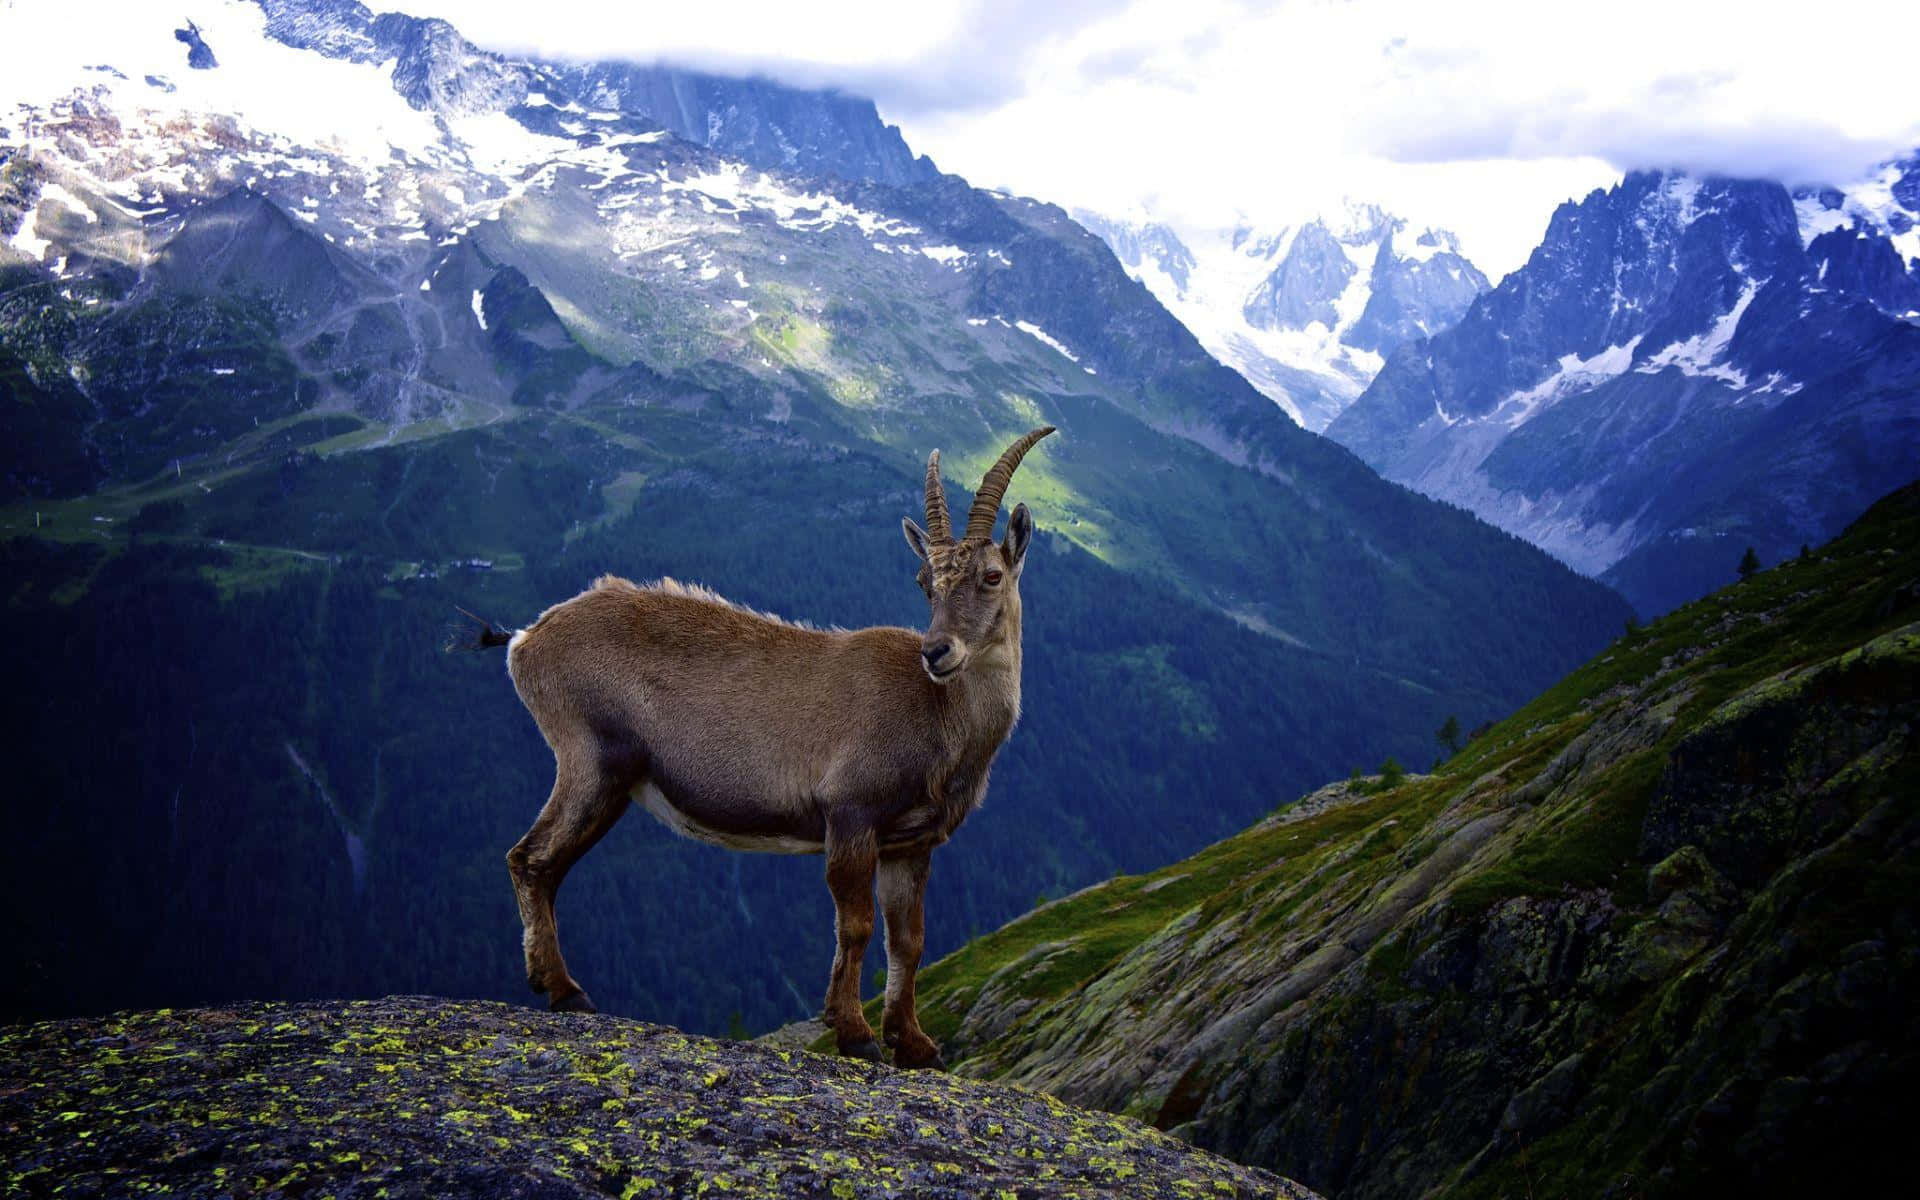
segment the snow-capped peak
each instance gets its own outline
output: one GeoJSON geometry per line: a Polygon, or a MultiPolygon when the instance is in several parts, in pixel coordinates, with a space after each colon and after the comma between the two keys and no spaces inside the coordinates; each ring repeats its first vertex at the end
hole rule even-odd
{"type": "Polygon", "coordinates": [[[1447,231],[1428,228],[1411,235],[1407,222],[1374,204],[1349,199],[1334,209],[1277,225],[1242,219],[1226,227],[1197,225],[1138,212],[1125,221],[1081,210],[1074,216],[1108,243],[1125,268],[1178,317],[1216,358],[1235,368],[1306,428],[1320,430],[1364,389],[1391,350],[1402,341],[1434,333],[1456,321],[1488,282],[1459,252],[1457,239],[1447,231]]]}
{"type": "Polygon", "coordinates": [[[1803,244],[1810,245],[1821,234],[1836,229],[1856,227],[1887,237],[1910,270],[1920,269],[1920,155],[1885,163],[1864,178],[1839,187],[1803,189],[1795,193],[1795,208],[1803,244]]]}

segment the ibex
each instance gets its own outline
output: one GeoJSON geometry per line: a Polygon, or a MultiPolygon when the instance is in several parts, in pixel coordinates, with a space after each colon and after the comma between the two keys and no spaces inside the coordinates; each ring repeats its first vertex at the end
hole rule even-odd
{"type": "Polygon", "coordinates": [[[509,645],[508,673],[556,758],[551,798],[507,858],[521,918],[527,980],[557,1010],[596,1011],[562,959],[555,925],[554,896],[567,872],[620,818],[634,799],[676,833],[736,850],[824,854],[837,940],[824,1013],[841,1055],[882,1058],[859,1002],[859,973],[873,925],[875,880],[888,945],[883,1034],[898,1066],[943,1068],[939,1049],[918,1024],[913,985],[923,946],[923,901],[931,854],[984,798],[991,762],[1020,714],[1021,614],[1018,581],[1034,528],[1027,507],[1016,505],[1001,543],[991,540],[1002,497],[1024,454],[1054,428],[1048,425],[1017,439],[984,476],[960,539],[953,537],[935,450],[924,475],[926,530],[903,518],[931,615],[925,634],[891,626],[832,632],[802,627],[730,604],[711,592],[665,579],[647,588],[608,575],[511,636],[483,625],[478,645],[509,645]]]}

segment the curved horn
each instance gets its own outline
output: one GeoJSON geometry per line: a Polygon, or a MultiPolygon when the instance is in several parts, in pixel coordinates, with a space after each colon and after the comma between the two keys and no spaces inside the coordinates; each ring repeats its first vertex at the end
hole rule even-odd
{"type": "Polygon", "coordinates": [[[1034,444],[1055,431],[1054,426],[1043,426],[1024,435],[1010,446],[984,476],[970,509],[965,537],[991,537],[1002,499],[1012,476],[1027,452],[1034,444]]]}
{"type": "Polygon", "coordinates": [[[925,510],[929,536],[935,543],[951,543],[953,539],[947,504],[939,470],[940,452],[936,449],[929,455],[925,478],[925,510]]]}

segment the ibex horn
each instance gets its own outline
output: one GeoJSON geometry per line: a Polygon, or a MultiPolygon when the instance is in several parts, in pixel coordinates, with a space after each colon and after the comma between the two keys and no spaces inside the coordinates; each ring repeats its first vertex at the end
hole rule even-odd
{"type": "Polygon", "coordinates": [[[936,543],[952,543],[953,539],[948,509],[939,470],[940,453],[936,448],[929,456],[925,478],[925,508],[929,537],[936,543]]]}
{"type": "Polygon", "coordinates": [[[965,538],[991,538],[1003,496],[1014,472],[1033,445],[1056,430],[1054,426],[1043,426],[1022,436],[1010,446],[984,476],[970,509],[965,538]]]}

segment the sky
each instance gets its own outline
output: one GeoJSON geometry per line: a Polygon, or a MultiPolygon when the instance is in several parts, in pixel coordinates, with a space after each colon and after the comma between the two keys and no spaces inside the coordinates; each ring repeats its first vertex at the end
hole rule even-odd
{"type": "Polygon", "coordinates": [[[1804,182],[1849,180],[1920,142],[1920,94],[1912,87],[1920,45],[1920,4],[1846,0],[1781,5],[1680,0],[1442,3],[1431,0],[1288,0],[1272,4],[1214,0],[875,0],[669,5],[543,0],[534,23],[523,0],[395,0],[418,15],[444,15],[483,46],[567,58],[633,57],[869,94],[914,148],[975,183],[1125,216],[1147,212],[1187,225],[1282,224],[1352,197],[1458,233],[1467,252],[1496,278],[1523,262],[1557,203],[1614,182],[1628,168],[1673,166],[1804,182]]]}
{"type": "MultiPolygon", "coordinates": [[[[1523,263],[1555,207],[1638,167],[1676,167],[1805,182],[1851,182],[1882,160],[1920,145],[1920,94],[1911,85],[1920,48],[1920,3],[1847,0],[1777,5],[1760,0],[1590,0],[1577,6],[1545,0],[914,0],[738,0],[696,5],[572,0],[373,0],[371,7],[446,18],[483,47],[552,58],[656,61],[869,95],[914,148],[975,183],[1125,218],[1155,217],[1185,229],[1250,225],[1271,231],[1354,199],[1457,233],[1467,254],[1495,279],[1523,263]]],[[[0,0],[0,20],[24,21],[15,0],[0,0]]],[[[147,14],[150,0],[125,0],[130,16],[147,14]]],[[[188,15],[206,0],[178,0],[188,15]]]]}

